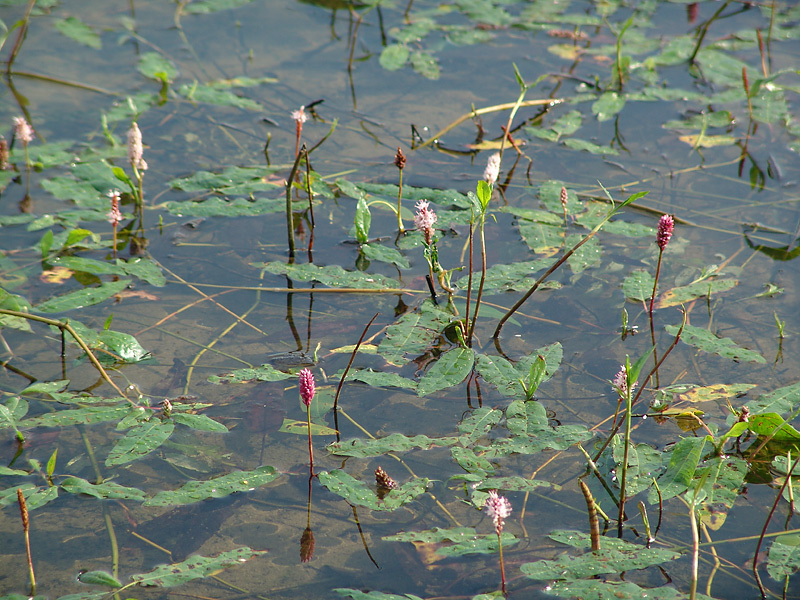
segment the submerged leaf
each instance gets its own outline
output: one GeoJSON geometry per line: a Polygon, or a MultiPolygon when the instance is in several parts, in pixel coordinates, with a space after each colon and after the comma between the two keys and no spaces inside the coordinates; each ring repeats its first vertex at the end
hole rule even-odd
{"type": "MultiPolygon", "coordinates": [[[[444,544],[435,548],[435,553],[441,556],[461,556],[473,554],[495,554],[498,550],[498,542],[496,533],[486,534],[478,534],[474,528],[466,527],[457,527],[448,529],[438,528],[415,532],[406,532],[382,537],[386,541],[411,542],[417,544],[444,544]]],[[[504,547],[512,545],[520,541],[510,533],[504,532],[502,536],[502,542],[504,547]]]]}
{"type": "Polygon", "coordinates": [[[145,456],[162,445],[173,432],[175,425],[170,421],[160,421],[156,418],[139,424],[131,428],[123,438],[119,440],[109,453],[105,462],[106,466],[118,466],[136,460],[145,456]]]}

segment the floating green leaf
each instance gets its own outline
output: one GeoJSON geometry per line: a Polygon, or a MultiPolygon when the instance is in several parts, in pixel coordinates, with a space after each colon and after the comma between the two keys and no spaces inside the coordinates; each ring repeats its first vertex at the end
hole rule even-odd
{"type": "MultiPolygon", "coordinates": [[[[265,111],[264,107],[254,100],[237,95],[225,88],[227,87],[216,82],[204,83],[195,82],[193,85],[185,84],[178,88],[178,93],[185,97],[190,101],[215,105],[233,107],[254,111],[265,111]]],[[[194,6],[193,2],[190,6],[194,6]]]]}
{"type": "Polygon", "coordinates": [[[396,249],[374,243],[368,243],[361,246],[361,251],[368,259],[375,260],[395,265],[400,268],[408,270],[411,266],[407,258],[396,249]]]}
{"type": "Polygon", "coordinates": [[[106,466],[118,466],[136,460],[145,456],[162,445],[173,432],[175,425],[170,421],[160,421],[155,418],[132,427],[122,439],[111,449],[105,462],[106,466]]]}
{"type": "Polygon", "coordinates": [[[410,61],[415,71],[424,77],[431,80],[435,80],[439,79],[440,73],[438,62],[430,53],[423,51],[413,51],[410,55],[410,61]]]}
{"type": "MultiPolygon", "coordinates": [[[[685,600],[688,595],[672,586],[667,585],[656,588],[645,588],[633,583],[625,581],[607,581],[596,579],[571,580],[564,581],[556,581],[547,588],[546,594],[566,598],[590,598],[598,600],[617,600],[621,598],[637,599],[644,598],[651,600],[685,600]]],[[[711,597],[698,593],[695,596],[696,600],[713,600],[711,597]]]]}
{"type": "MultiPolygon", "coordinates": [[[[284,419],[282,424],[279,430],[280,432],[306,436],[308,435],[308,426],[307,421],[294,420],[290,419],[284,419]]],[[[327,435],[336,435],[337,431],[324,425],[311,422],[311,432],[312,436],[327,435]]]]}
{"type": "Polygon", "coordinates": [[[648,501],[652,504],[660,502],[681,494],[689,488],[702,456],[702,452],[706,442],[710,440],[710,435],[706,437],[690,438],[681,439],[664,458],[670,457],[666,470],[658,479],[661,495],[660,498],[655,488],[651,488],[648,495],[648,501]]]}
{"type": "Polygon", "coordinates": [[[600,122],[605,121],[611,118],[620,112],[625,105],[625,97],[620,95],[616,92],[605,92],[592,106],[592,111],[597,117],[600,122]]]}
{"type": "Polygon", "coordinates": [[[141,55],[137,67],[138,71],[144,76],[150,79],[160,79],[155,75],[162,72],[166,77],[168,81],[174,81],[180,73],[174,63],[156,52],[146,52],[141,55]]]}
{"type": "MultiPolygon", "coordinates": [[[[729,338],[719,338],[707,330],[685,324],[681,337],[681,341],[706,352],[715,354],[739,362],[744,361],[765,364],[766,360],[757,352],[737,346],[734,341],[729,338]]],[[[671,335],[677,335],[680,327],[667,325],[665,329],[671,335]]]]}
{"type": "Polygon", "coordinates": [[[148,498],[147,494],[137,488],[125,487],[113,482],[105,482],[98,484],[91,483],[86,480],[76,477],[69,477],[61,482],[60,486],[63,490],[73,494],[83,494],[103,499],[127,499],[143,501],[148,498]]]}
{"type": "Polygon", "coordinates": [[[519,379],[525,379],[520,372],[508,361],[504,358],[499,356],[490,356],[482,354],[476,354],[475,370],[489,383],[493,384],[502,395],[513,397],[520,397],[524,395],[524,389],[519,379]]]}
{"type": "Polygon", "coordinates": [[[434,365],[428,370],[419,382],[417,388],[417,394],[421,397],[459,384],[468,376],[474,364],[475,356],[471,348],[459,348],[451,349],[441,355],[434,365]]]}
{"type": "MultiPolygon", "coordinates": [[[[344,597],[348,597],[354,600],[421,600],[423,599],[412,594],[397,595],[395,594],[389,594],[373,590],[369,592],[347,588],[335,588],[333,591],[344,597]]],[[[27,596],[12,600],[28,600],[27,596]]]]}
{"type": "Polygon", "coordinates": [[[247,383],[255,381],[278,381],[288,379],[295,377],[294,375],[277,370],[271,364],[265,364],[255,368],[248,368],[238,369],[226,374],[215,376],[209,376],[208,381],[212,383],[247,383]]]}
{"type": "Polygon", "coordinates": [[[404,484],[398,489],[394,489],[388,492],[381,501],[375,491],[340,469],[329,472],[321,472],[318,476],[320,483],[332,492],[342,497],[349,503],[356,506],[363,506],[378,511],[392,511],[412,501],[427,491],[428,479],[416,479],[404,484]]]}
{"type": "Polygon", "coordinates": [[[602,537],[599,550],[576,556],[564,554],[552,561],[546,560],[523,564],[519,569],[529,578],[539,580],[569,580],[593,577],[598,575],[642,569],[677,559],[681,554],[669,550],[657,548],[649,548],[620,540],[602,537]]]}
{"type": "MultiPolygon", "coordinates": [[[[490,534],[478,534],[472,527],[457,527],[448,529],[438,528],[415,532],[406,532],[381,538],[388,541],[410,542],[428,544],[444,544],[435,549],[435,554],[452,557],[474,554],[495,554],[498,550],[498,543],[497,536],[494,532],[490,534]]],[[[519,542],[518,538],[505,531],[502,535],[503,548],[519,542]]]]}
{"type": "Polygon", "coordinates": [[[280,473],[270,466],[263,466],[251,471],[237,471],[206,481],[189,481],[177,490],[160,492],[143,504],[147,506],[170,506],[191,504],[211,498],[221,498],[237,492],[247,492],[269,483],[279,477],[280,473]]]}
{"type": "MultiPolygon", "coordinates": [[[[369,369],[356,369],[350,371],[347,376],[347,381],[359,381],[375,387],[394,387],[408,389],[416,389],[417,383],[396,373],[388,372],[380,372],[369,369]]],[[[335,380],[341,378],[343,371],[333,375],[331,378],[335,380]]]]}
{"type": "Polygon", "coordinates": [[[382,50],[379,60],[381,66],[385,69],[392,71],[398,70],[404,66],[408,60],[410,53],[409,49],[404,44],[390,44],[382,50]]]}
{"type": "Polygon", "coordinates": [[[459,423],[458,428],[462,435],[459,438],[459,443],[464,446],[470,445],[485,435],[500,421],[504,413],[500,410],[482,407],[474,410],[459,423]]]}
{"type": "Polygon", "coordinates": [[[197,414],[173,412],[171,419],[176,423],[184,425],[196,430],[221,433],[229,432],[226,426],[204,415],[197,414]]]}
{"type": "Polygon", "coordinates": [[[641,269],[637,269],[624,279],[622,286],[623,293],[626,299],[640,302],[647,301],[651,298],[655,281],[653,275],[648,271],[641,269]]]}
{"type": "Polygon", "coordinates": [[[85,584],[94,585],[100,585],[113,588],[117,588],[122,587],[122,584],[110,574],[104,571],[89,571],[80,573],[78,577],[78,581],[85,584]]]}
{"type": "Polygon", "coordinates": [[[378,353],[384,357],[389,364],[400,365],[405,364],[407,354],[419,354],[425,351],[439,335],[446,325],[450,323],[452,315],[435,306],[431,301],[425,300],[418,310],[409,311],[388,328],[385,336],[378,346],[378,353]]]}
{"type": "Polygon", "coordinates": [[[272,262],[268,263],[258,263],[253,266],[261,268],[268,272],[279,275],[286,275],[296,281],[316,281],[330,287],[349,287],[363,289],[402,289],[402,284],[395,280],[376,274],[354,271],[347,271],[338,265],[318,266],[312,263],[293,265],[280,262],[272,262]]]}
{"type": "Polygon", "coordinates": [[[66,294],[49,299],[34,307],[37,312],[50,313],[64,312],[93,305],[98,304],[119,293],[123,290],[130,284],[130,280],[121,280],[102,283],[98,286],[74,291],[66,294]]]}
{"type": "Polygon", "coordinates": [[[95,31],[95,30],[76,17],[71,16],[61,20],[55,21],[54,26],[61,34],[77,42],[89,47],[96,49],[101,49],[102,45],[99,35],[95,31]]]}
{"type": "Polygon", "coordinates": [[[256,556],[265,555],[266,551],[253,550],[247,547],[241,547],[220,554],[214,557],[192,556],[180,563],[160,565],[148,573],[132,575],[131,580],[143,586],[173,587],[197,579],[209,576],[220,570],[241,564],[256,556]]]}
{"type": "Polygon", "coordinates": [[[112,406],[92,406],[83,408],[62,410],[43,414],[26,419],[20,423],[20,427],[62,427],[79,424],[92,424],[119,420],[130,412],[130,404],[112,406]]]}
{"type": "Polygon", "coordinates": [[[655,306],[657,308],[664,308],[672,306],[676,306],[687,303],[697,298],[707,296],[728,290],[738,285],[738,281],[734,279],[712,279],[697,282],[684,286],[673,288],[662,293],[657,299],[655,306]]]}
{"type": "Polygon", "coordinates": [[[355,439],[332,443],[327,446],[328,451],[333,454],[343,456],[361,457],[380,456],[392,452],[402,452],[414,449],[429,449],[435,447],[446,447],[457,443],[458,438],[454,437],[431,438],[425,435],[407,436],[397,433],[384,438],[374,439],[355,439]]]}

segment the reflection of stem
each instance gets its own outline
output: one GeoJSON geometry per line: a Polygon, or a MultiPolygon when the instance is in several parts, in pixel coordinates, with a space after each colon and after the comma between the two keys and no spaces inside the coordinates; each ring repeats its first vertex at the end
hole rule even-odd
{"type": "MultiPolygon", "coordinates": [[[[376,313],[365,327],[356,345],[351,354],[349,362],[342,375],[334,398],[333,411],[336,412],[338,407],[338,401],[343,384],[350,369],[361,344],[363,341],[368,329],[380,313],[376,313]]],[[[339,433],[337,427],[337,443],[339,440],[339,433]]]]}
{"type": "Polygon", "coordinates": [[[124,392],[111,380],[106,371],[83,340],[68,323],[23,312],[4,309],[0,309],[0,314],[3,314],[40,322],[56,327],[63,331],[67,331],[71,335],[86,354],[92,364],[100,373],[103,379],[108,383],[124,398],[130,402],[124,392]]]}
{"type": "Polygon", "coordinates": [[[296,157],[290,175],[287,179],[286,184],[286,218],[288,235],[289,253],[290,259],[293,259],[295,254],[295,245],[293,221],[292,200],[292,190],[294,179],[296,175],[301,158],[306,152],[306,148],[304,144],[300,151],[296,157]]]}
{"type": "Polygon", "coordinates": [[[371,554],[359,520],[357,512],[357,508],[355,505],[351,505],[352,511],[353,509],[354,520],[356,524],[366,553],[369,558],[374,565],[379,569],[381,568],[371,554]]]}
{"type": "Polygon", "coordinates": [[[30,17],[32,9],[36,3],[36,0],[29,0],[25,13],[21,21],[21,25],[14,45],[7,61],[6,74],[10,77],[13,64],[24,40],[26,36],[30,20],[30,17]]]}
{"type": "Polygon", "coordinates": [[[692,551],[691,576],[690,592],[689,596],[690,600],[695,600],[696,596],[698,577],[699,549],[699,535],[697,521],[697,516],[695,511],[696,505],[696,497],[693,497],[689,504],[689,508],[691,523],[692,538],[693,542],[692,551]]]}

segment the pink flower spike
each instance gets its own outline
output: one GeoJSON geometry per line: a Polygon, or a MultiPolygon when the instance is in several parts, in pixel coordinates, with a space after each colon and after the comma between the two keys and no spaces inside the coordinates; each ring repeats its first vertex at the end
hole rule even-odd
{"type": "MultiPolygon", "coordinates": [[[[627,378],[627,371],[625,365],[621,365],[620,369],[611,382],[614,389],[622,399],[628,394],[627,378]]],[[[634,381],[630,391],[632,395],[638,383],[634,381]]]]}
{"type": "Polygon", "coordinates": [[[306,407],[310,406],[315,393],[315,381],[312,372],[307,368],[300,371],[299,376],[299,386],[301,399],[306,407]]]}
{"type": "Polygon", "coordinates": [[[496,490],[490,491],[484,507],[487,514],[492,520],[498,535],[502,532],[504,524],[504,519],[511,515],[512,509],[511,504],[507,498],[499,495],[496,490]]]}
{"type": "Polygon", "coordinates": [[[307,121],[308,117],[304,110],[304,106],[301,106],[299,110],[292,111],[291,118],[299,125],[301,125],[307,121]]]}
{"type": "Polygon", "coordinates": [[[501,157],[499,152],[496,152],[489,157],[484,173],[484,180],[491,186],[497,181],[499,174],[501,163],[501,157]]]}
{"type": "Polygon", "coordinates": [[[111,209],[106,215],[109,223],[115,226],[123,219],[119,206],[120,198],[120,193],[117,189],[108,191],[107,195],[111,200],[111,209]]]}
{"type": "Polygon", "coordinates": [[[669,242],[671,238],[674,228],[674,218],[670,215],[663,215],[660,219],[657,229],[656,242],[661,251],[663,251],[669,242]]]}
{"type": "Polygon", "coordinates": [[[15,135],[25,146],[34,139],[35,135],[30,125],[24,117],[14,117],[15,131],[15,135]]]}
{"type": "Polygon", "coordinates": [[[415,227],[419,230],[423,232],[426,243],[429,245],[433,243],[434,226],[438,218],[435,212],[429,208],[429,202],[426,200],[421,200],[417,202],[416,207],[417,211],[414,218],[415,227]]]}

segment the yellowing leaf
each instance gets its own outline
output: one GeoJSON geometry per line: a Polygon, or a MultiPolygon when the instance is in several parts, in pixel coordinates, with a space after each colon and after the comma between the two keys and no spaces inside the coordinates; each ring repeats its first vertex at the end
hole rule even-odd
{"type": "MultiPolygon", "coordinates": [[[[284,419],[283,423],[279,431],[281,432],[297,434],[308,435],[308,429],[306,421],[299,421],[288,419],[284,419]]],[[[311,426],[311,435],[336,435],[336,430],[323,425],[312,423],[311,426]]]]}
{"type": "Polygon", "coordinates": [[[583,50],[573,44],[553,44],[547,48],[550,53],[562,58],[569,60],[575,60],[580,57],[583,52],[583,50]]]}
{"type": "Polygon", "coordinates": [[[708,135],[692,134],[690,135],[679,136],[679,140],[693,147],[699,147],[708,148],[720,146],[729,146],[735,144],[737,139],[731,136],[723,135],[708,135]]]}
{"type": "Polygon", "coordinates": [[[40,280],[46,283],[59,284],[59,285],[68,280],[72,277],[73,271],[64,267],[54,267],[53,269],[43,272],[40,276],[40,280]]]}
{"type": "Polygon", "coordinates": [[[675,395],[677,400],[693,403],[704,402],[732,397],[743,393],[756,386],[753,384],[716,384],[708,386],[697,387],[675,395]]]}

